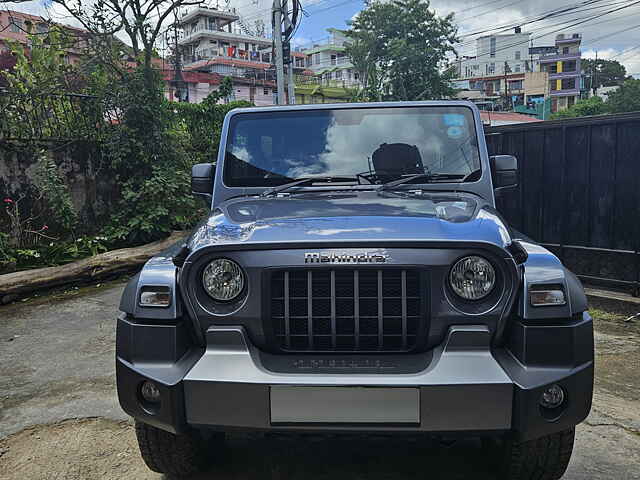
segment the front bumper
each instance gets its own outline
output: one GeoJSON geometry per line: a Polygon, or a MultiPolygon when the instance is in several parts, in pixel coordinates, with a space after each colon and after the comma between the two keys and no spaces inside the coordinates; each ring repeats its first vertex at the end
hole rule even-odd
{"type": "Polygon", "coordinates": [[[507,348],[492,348],[490,332],[486,326],[451,326],[444,343],[432,352],[423,367],[402,373],[385,373],[393,370],[393,361],[372,364],[373,374],[361,369],[341,369],[346,363],[322,360],[301,362],[295,369],[274,369],[251,343],[241,327],[212,327],[207,331],[207,349],[189,349],[184,325],[158,327],[139,324],[121,316],[118,323],[117,385],[120,402],[127,414],[165,430],[179,432],[191,427],[229,430],[244,429],[293,431],[366,431],[495,433],[512,431],[521,439],[535,438],[574,426],[586,417],[590,409],[593,383],[592,330],[591,319],[586,315],[571,330],[575,349],[581,350],[573,358],[584,359],[579,363],[560,365],[523,365],[520,351],[516,356],[507,348]],[[334,399],[335,386],[351,390],[356,398],[367,399],[367,388],[373,397],[382,395],[375,406],[367,405],[367,415],[355,420],[331,421],[331,406],[324,408],[322,398],[334,399]],[[396,418],[384,395],[408,391],[409,398],[415,393],[416,411],[401,421],[366,421],[368,414],[373,419],[396,418]],[[560,384],[567,393],[568,398],[562,411],[550,417],[541,411],[538,402],[543,389],[555,383],[560,384]],[[162,396],[161,407],[152,411],[144,407],[139,395],[140,383],[148,378],[159,386],[162,396]],[[309,403],[308,411],[295,402],[296,398],[309,403]],[[302,411],[304,416],[287,415],[286,410],[302,411]],[[280,400],[283,391],[287,394],[289,404],[280,400]],[[586,353],[591,341],[591,356],[586,353]]]}

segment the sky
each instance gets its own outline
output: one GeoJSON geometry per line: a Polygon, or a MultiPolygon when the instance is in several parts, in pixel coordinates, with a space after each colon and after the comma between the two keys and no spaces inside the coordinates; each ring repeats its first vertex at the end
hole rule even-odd
{"type": "MultiPolygon", "coordinates": [[[[616,59],[626,67],[628,73],[640,79],[640,1],[636,0],[431,0],[431,6],[441,17],[452,12],[463,41],[457,48],[459,55],[475,55],[475,36],[463,36],[466,34],[501,25],[524,22],[549,11],[580,4],[583,12],[575,12],[523,25],[522,32],[531,32],[534,45],[553,45],[556,33],[582,33],[582,47],[583,57],[594,58],[597,49],[599,58],[616,59]],[[628,7],[620,11],[604,14],[610,9],[628,7]],[[584,24],[574,26],[570,25],[588,19],[584,24]]],[[[309,46],[326,40],[328,36],[326,28],[348,28],[348,23],[364,6],[363,0],[301,0],[307,15],[302,17],[302,22],[293,40],[294,46],[309,46]]],[[[237,9],[247,25],[252,26],[256,20],[262,20],[266,25],[270,25],[270,9],[272,0],[226,0],[237,9]]],[[[63,18],[61,6],[46,7],[49,1],[35,0],[20,4],[2,3],[2,8],[9,8],[47,16],[47,9],[55,19],[74,23],[67,18],[63,18]]],[[[206,0],[212,6],[226,6],[225,0],[206,0]]]]}

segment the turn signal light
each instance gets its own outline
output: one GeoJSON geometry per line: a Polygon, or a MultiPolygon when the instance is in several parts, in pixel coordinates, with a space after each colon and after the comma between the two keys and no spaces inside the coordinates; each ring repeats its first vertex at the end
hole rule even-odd
{"type": "Polygon", "coordinates": [[[530,300],[530,304],[535,307],[540,306],[558,306],[565,305],[566,303],[564,292],[561,288],[538,288],[534,290],[530,290],[529,294],[530,300]]]}
{"type": "Polygon", "coordinates": [[[168,307],[171,303],[171,292],[169,287],[162,287],[143,287],[140,296],[139,303],[141,307],[168,307]]]}

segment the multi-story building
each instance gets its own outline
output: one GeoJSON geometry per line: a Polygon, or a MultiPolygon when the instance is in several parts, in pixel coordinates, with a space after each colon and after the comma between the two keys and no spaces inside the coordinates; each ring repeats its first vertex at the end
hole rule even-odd
{"type": "Polygon", "coordinates": [[[551,100],[551,111],[556,112],[570,107],[580,98],[581,90],[581,53],[580,49],[581,39],[581,34],[557,34],[555,42],[556,52],[539,57],[541,70],[548,73],[549,93],[551,100]]]}
{"type": "Polygon", "coordinates": [[[326,42],[314,44],[312,47],[300,50],[305,57],[305,66],[318,78],[314,80],[326,86],[339,87],[356,87],[360,85],[358,74],[346,53],[346,47],[349,41],[344,32],[338,29],[332,28],[327,29],[330,35],[326,42]]]}
{"type": "Polygon", "coordinates": [[[225,11],[204,7],[198,7],[189,11],[180,19],[179,24],[182,30],[182,36],[179,42],[184,70],[195,70],[237,77],[265,78],[271,66],[271,54],[272,40],[268,38],[248,35],[239,31],[234,26],[234,22],[239,22],[240,16],[233,11],[225,11]]]}
{"type": "Polygon", "coordinates": [[[561,34],[556,36],[555,45],[532,47],[528,46],[530,34],[518,30],[512,35],[493,35],[479,38],[476,45],[477,55],[473,57],[463,57],[457,62],[458,78],[454,83],[454,87],[462,90],[456,95],[460,98],[466,98],[482,103],[492,103],[508,109],[517,107],[545,117],[547,113],[565,109],[573,105],[580,96],[581,75],[580,68],[580,34],[561,34]]]}
{"type": "Polygon", "coordinates": [[[0,10],[0,53],[10,51],[9,42],[13,41],[23,45],[25,49],[29,50],[31,46],[29,38],[30,34],[46,34],[53,25],[57,26],[66,35],[67,45],[64,58],[65,62],[72,65],[78,63],[81,58],[83,49],[86,47],[86,39],[87,31],[66,25],[59,24],[50,22],[41,17],[21,12],[10,10],[0,10]]]}
{"type": "Polygon", "coordinates": [[[511,34],[482,36],[476,40],[476,55],[461,57],[457,66],[459,78],[476,78],[493,76],[508,73],[522,73],[538,70],[538,62],[539,54],[529,47],[531,33],[522,33],[520,29],[516,28],[515,33],[511,34]]]}

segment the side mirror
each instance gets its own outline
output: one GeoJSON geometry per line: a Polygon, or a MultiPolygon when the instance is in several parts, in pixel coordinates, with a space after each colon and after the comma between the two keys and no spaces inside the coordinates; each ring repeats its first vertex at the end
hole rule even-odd
{"type": "Polygon", "coordinates": [[[496,191],[508,188],[513,188],[517,186],[517,176],[518,166],[516,157],[509,155],[498,155],[490,157],[490,164],[492,175],[493,186],[496,191]]]}
{"type": "Polygon", "coordinates": [[[192,193],[203,197],[210,202],[212,197],[215,172],[215,166],[210,163],[204,163],[192,165],[191,184],[192,193]]]}

